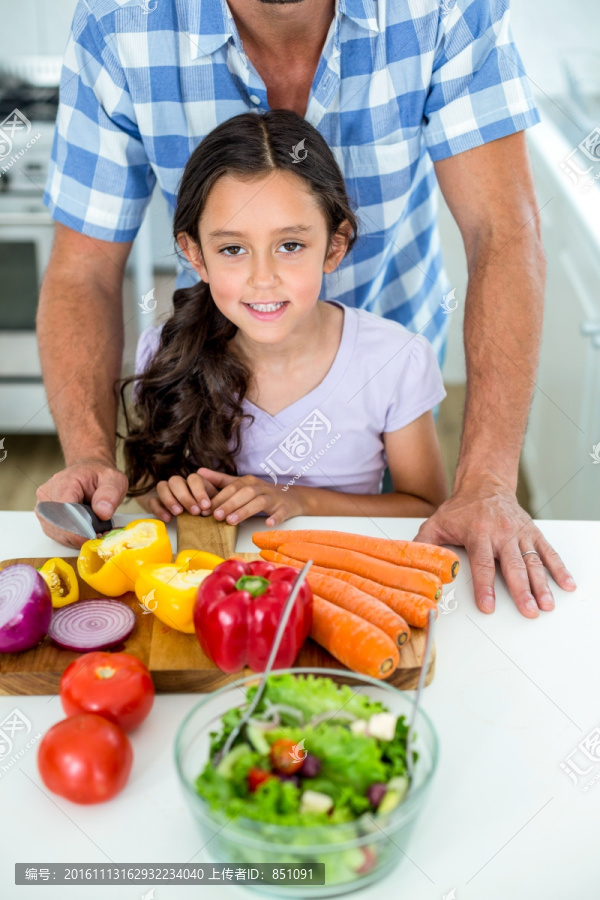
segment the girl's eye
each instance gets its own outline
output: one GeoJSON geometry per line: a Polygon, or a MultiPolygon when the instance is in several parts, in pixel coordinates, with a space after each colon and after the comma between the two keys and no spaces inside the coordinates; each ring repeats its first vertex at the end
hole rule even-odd
{"type": "MultiPolygon", "coordinates": [[[[244,249],[237,245],[230,245],[222,249],[218,252],[227,257],[236,257],[242,255],[238,252],[231,253],[228,251],[241,251],[244,249]]],[[[304,245],[298,242],[284,242],[281,246],[285,248],[294,247],[302,248],[304,245]]],[[[285,255],[292,255],[299,251],[286,251],[285,255]]]]}
{"type": "Polygon", "coordinates": [[[230,246],[223,248],[219,252],[226,256],[236,256],[240,255],[238,253],[230,254],[225,252],[225,251],[232,250],[238,250],[243,249],[238,245],[230,245],[230,246]]]}

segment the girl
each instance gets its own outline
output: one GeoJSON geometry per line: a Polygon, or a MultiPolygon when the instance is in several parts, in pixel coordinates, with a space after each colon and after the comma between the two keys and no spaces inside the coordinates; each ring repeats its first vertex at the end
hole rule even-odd
{"type": "Polygon", "coordinates": [[[135,382],[135,421],[128,420],[124,451],[129,492],[150,513],[166,522],[184,510],[236,523],[256,514],[266,514],[269,527],[299,515],[428,517],[448,495],[432,408],[446,396],[436,358],[427,339],[372,312],[318,299],[324,273],[333,273],[356,242],[357,225],[336,160],[319,132],[295,112],[279,109],[262,114],[250,112],[235,116],[215,128],[193,152],[182,176],[172,228],[179,247],[203,281],[174,293],[174,312],[163,325],[145,329],[137,345],[136,374],[122,383],[135,382]],[[394,485],[392,493],[380,494],[386,462],[394,485]]]}

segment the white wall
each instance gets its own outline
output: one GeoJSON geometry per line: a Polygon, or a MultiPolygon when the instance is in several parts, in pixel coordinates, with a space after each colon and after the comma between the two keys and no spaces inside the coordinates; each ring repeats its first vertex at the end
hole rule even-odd
{"type": "Polygon", "coordinates": [[[0,49],[0,56],[31,55],[45,54],[60,55],[64,52],[77,0],[0,0],[0,26],[3,40],[0,49]]]}
{"type": "Polygon", "coordinates": [[[512,0],[512,19],[514,35],[528,75],[535,89],[551,96],[563,90],[563,78],[561,68],[561,56],[570,51],[581,49],[596,50],[600,55],[599,0],[512,0]]]}

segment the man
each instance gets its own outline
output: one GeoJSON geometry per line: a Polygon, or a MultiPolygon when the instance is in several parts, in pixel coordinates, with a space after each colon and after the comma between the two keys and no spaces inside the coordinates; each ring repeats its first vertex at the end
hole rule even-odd
{"type": "MultiPolygon", "coordinates": [[[[156,180],[172,207],[184,164],[193,148],[217,123],[245,110],[286,107],[297,111],[320,130],[337,157],[358,207],[362,238],[337,274],[324,277],[322,297],[377,311],[427,336],[442,360],[448,320],[440,303],[449,287],[440,255],[435,200],[436,178],[463,235],[470,273],[465,311],[467,395],[461,452],[452,496],[420,527],[416,540],[465,546],[469,555],[476,601],[482,612],[493,612],[496,557],[520,613],[531,618],[555,606],[543,564],[563,589],[576,587],[560,558],[515,499],[517,468],[535,379],[542,320],[545,264],[523,129],[539,120],[510,31],[506,0],[426,0],[381,4],[373,0],[195,0],[186,4],[177,0],[80,0],[66,54],[52,164],[45,199],[57,223],[52,256],[41,291],[37,328],[45,381],[67,466],[38,489],[38,499],[89,500],[100,517],[109,518],[126,493],[126,478],[115,467],[116,404],[111,386],[120,374],[123,338],[122,283],[125,263],[156,180]]],[[[73,538],[41,524],[47,533],[73,546],[73,538]]],[[[178,275],[178,286],[194,283],[189,270],[178,275]]]]}

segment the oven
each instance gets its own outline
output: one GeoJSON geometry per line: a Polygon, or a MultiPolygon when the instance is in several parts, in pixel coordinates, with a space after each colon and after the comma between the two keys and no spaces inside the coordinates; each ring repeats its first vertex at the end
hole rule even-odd
{"type": "Polygon", "coordinates": [[[35,321],[40,284],[49,258],[53,235],[53,220],[39,197],[31,195],[23,197],[0,193],[0,431],[4,434],[8,432],[53,432],[55,428],[48,408],[42,380],[35,329],[35,321]]]}
{"type": "MultiPolygon", "coordinates": [[[[48,407],[42,379],[35,329],[36,314],[40,287],[50,254],[54,231],[54,221],[42,200],[49,164],[54,134],[62,56],[0,58],[0,438],[8,433],[54,433],[56,429],[48,407]]],[[[128,265],[133,286],[134,341],[143,328],[152,323],[153,314],[138,303],[153,285],[152,233],[147,215],[136,239],[128,265]]]]}
{"type": "Polygon", "coordinates": [[[42,200],[51,151],[56,114],[61,63],[61,57],[20,57],[0,63],[0,435],[12,432],[54,432],[55,428],[49,411],[42,381],[35,329],[35,322],[40,285],[48,262],[53,238],[54,222],[42,200]]]}

